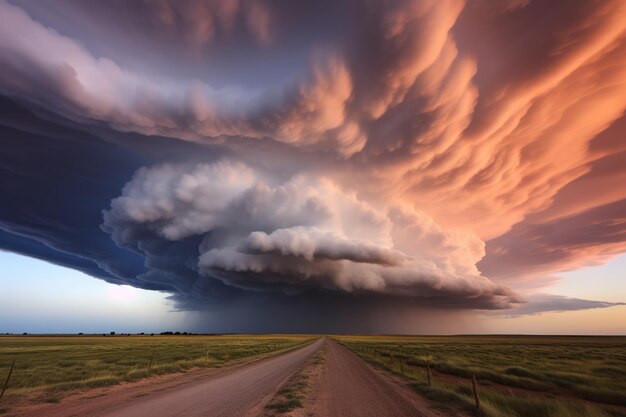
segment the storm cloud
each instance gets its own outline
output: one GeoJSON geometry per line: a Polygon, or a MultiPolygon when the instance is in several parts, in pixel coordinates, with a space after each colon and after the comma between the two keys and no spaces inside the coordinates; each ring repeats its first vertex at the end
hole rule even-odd
{"type": "Polygon", "coordinates": [[[242,288],[282,287],[286,292],[308,287],[346,291],[364,291],[418,297],[492,297],[494,306],[506,306],[519,300],[511,291],[481,276],[474,264],[485,255],[482,242],[472,234],[444,231],[425,214],[396,207],[374,206],[361,201],[352,193],[346,193],[325,177],[312,179],[299,175],[283,183],[272,183],[272,179],[239,162],[221,160],[212,164],[200,164],[195,166],[166,164],[138,171],[105,213],[103,227],[119,245],[142,252],[144,236],[174,243],[193,236],[200,237],[198,272],[242,288]]]}
{"type": "MultiPolygon", "coordinates": [[[[445,309],[508,309],[533,299],[528,287],[544,291],[558,273],[604,262],[626,250],[624,141],[626,100],[626,5],[621,1],[510,1],[456,0],[304,2],[235,0],[106,2],[58,0],[55,4],[0,0],[0,102],[1,168],[0,248],[74,268],[110,282],[170,293],[179,308],[220,311],[227,305],[288,304],[297,299],[310,306],[347,303],[357,310],[392,304],[445,309]]],[[[544,302],[561,305],[558,297],[544,302]]]]}

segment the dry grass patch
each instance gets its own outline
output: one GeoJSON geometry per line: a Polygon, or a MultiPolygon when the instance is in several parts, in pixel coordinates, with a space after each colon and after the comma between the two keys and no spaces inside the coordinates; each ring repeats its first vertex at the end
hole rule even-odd
{"type": "Polygon", "coordinates": [[[478,378],[483,417],[626,417],[626,379],[622,377],[626,370],[626,337],[468,336],[439,337],[359,336],[339,336],[335,339],[369,362],[410,380],[416,390],[447,412],[458,410],[469,413],[475,412],[470,380],[473,373],[478,378]],[[433,383],[428,385],[426,366],[432,370],[433,383]]]}
{"type": "Polygon", "coordinates": [[[57,402],[62,400],[63,391],[92,388],[139,380],[146,377],[186,371],[193,368],[210,368],[221,367],[252,358],[295,348],[314,340],[310,335],[262,335],[174,336],[101,336],[0,336],[0,379],[2,383],[14,358],[16,363],[5,397],[0,400],[0,405],[10,397],[40,393],[40,401],[57,402]]]}
{"type": "Polygon", "coordinates": [[[324,346],[317,351],[301,370],[288,379],[286,383],[280,388],[272,399],[265,407],[265,417],[280,415],[285,415],[297,409],[301,409],[304,405],[311,390],[311,383],[312,377],[320,367],[322,367],[325,361],[326,347],[324,346]]]}

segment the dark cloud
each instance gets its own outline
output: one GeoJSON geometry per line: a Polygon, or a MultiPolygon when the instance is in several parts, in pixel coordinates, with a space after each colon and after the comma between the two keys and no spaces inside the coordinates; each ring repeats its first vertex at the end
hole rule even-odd
{"type": "Polygon", "coordinates": [[[0,124],[2,144],[0,164],[1,178],[0,184],[3,200],[0,211],[1,248],[32,256],[77,269],[112,282],[122,282],[126,279],[132,280],[143,268],[141,259],[115,246],[110,240],[97,231],[101,219],[101,209],[119,189],[129,174],[146,160],[103,142],[82,132],[46,121],[36,117],[23,107],[8,99],[1,98],[0,124]]]}
{"type": "MultiPolygon", "coordinates": [[[[0,249],[12,251],[76,269],[114,283],[124,283],[147,289],[172,290],[170,283],[138,279],[147,271],[143,257],[118,247],[100,228],[102,221],[102,211],[136,169],[147,163],[157,161],[166,155],[170,158],[176,155],[169,152],[167,144],[162,142],[162,152],[138,152],[143,146],[138,143],[130,144],[130,150],[108,142],[74,127],[68,121],[61,125],[58,118],[45,112],[35,113],[26,106],[3,97],[0,102],[0,135],[2,139],[0,193],[4,196],[0,211],[0,249]]],[[[120,140],[138,141],[137,137],[126,137],[120,140]]]]}
{"type": "Polygon", "coordinates": [[[385,333],[408,334],[412,333],[441,334],[455,334],[475,331],[479,331],[477,315],[465,310],[461,312],[456,304],[451,308],[441,308],[440,300],[435,299],[430,302],[424,299],[414,300],[403,298],[383,298],[365,295],[349,295],[323,291],[305,293],[296,296],[270,292],[253,293],[237,299],[231,299],[228,303],[209,305],[205,302],[200,305],[194,304],[187,306],[198,313],[190,313],[190,320],[194,327],[202,331],[245,332],[291,332],[296,333],[307,332],[316,333],[322,331],[330,333],[385,333]]]}

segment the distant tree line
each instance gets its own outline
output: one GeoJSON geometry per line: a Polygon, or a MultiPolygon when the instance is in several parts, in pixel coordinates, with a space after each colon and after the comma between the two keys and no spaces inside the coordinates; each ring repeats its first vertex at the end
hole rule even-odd
{"type": "MultiPolygon", "coordinates": [[[[175,331],[164,331],[157,334],[160,335],[182,335],[186,336],[197,335],[216,335],[216,333],[196,333],[184,331],[185,332],[175,331]]],[[[119,334],[114,331],[110,331],[109,333],[103,333],[99,334],[103,337],[108,336],[123,336],[140,335],[144,335],[155,336],[155,333],[146,333],[142,332],[138,333],[119,333],[119,334]]],[[[90,336],[98,335],[98,333],[89,334],[91,333],[78,332],[74,334],[81,336],[85,335],[90,336]]],[[[8,332],[4,333],[0,333],[6,335],[19,335],[19,333],[13,333],[8,332]]],[[[23,332],[22,335],[30,335],[26,332],[23,332]]]]}

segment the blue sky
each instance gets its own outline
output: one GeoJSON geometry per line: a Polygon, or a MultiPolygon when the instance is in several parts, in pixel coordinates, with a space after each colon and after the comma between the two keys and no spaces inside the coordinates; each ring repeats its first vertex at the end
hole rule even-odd
{"type": "Polygon", "coordinates": [[[186,330],[183,324],[186,313],[174,312],[172,303],[167,300],[167,295],[159,292],[141,290],[133,287],[114,285],[73,270],[30,258],[6,252],[0,252],[0,262],[2,273],[0,280],[0,333],[10,332],[15,333],[27,332],[31,333],[99,333],[112,331],[123,332],[157,332],[169,330],[186,330]]]}
{"type": "Polygon", "coordinates": [[[584,298],[615,302],[626,302],[626,255],[622,255],[601,266],[593,266],[559,274],[562,279],[559,283],[550,289],[553,292],[571,297],[584,298]]]}

